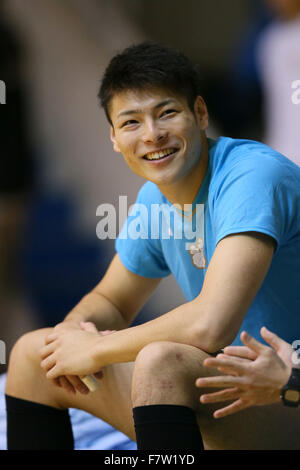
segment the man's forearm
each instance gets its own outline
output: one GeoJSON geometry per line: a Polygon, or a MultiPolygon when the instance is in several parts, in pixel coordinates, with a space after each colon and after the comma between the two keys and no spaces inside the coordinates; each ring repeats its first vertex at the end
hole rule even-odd
{"type": "Polygon", "coordinates": [[[198,347],[208,352],[215,352],[218,348],[214,343],[205,321],[203,323],[203,328],[199,326],[199,317],[201,313],[196,302],[191,301],[155,319],[148,322],[101,338],[98,346],[93,354],[96,362],[101,366],[122,362],[129,362],[134,361],[140,350],[148,344],[153,342],[164,341],[176,342],[198,347]]]}
{"type": "Polygon", "coordinates": [[[82,298],[81,300],[66,317],[63,321],[71,321],[80,322],[78,321],[92,322],[95,324],[98,330],[120,330],[128,327],[128,324],[123,317],[120,311],[104,296],[94,290],[93,290],[82,298]]]}

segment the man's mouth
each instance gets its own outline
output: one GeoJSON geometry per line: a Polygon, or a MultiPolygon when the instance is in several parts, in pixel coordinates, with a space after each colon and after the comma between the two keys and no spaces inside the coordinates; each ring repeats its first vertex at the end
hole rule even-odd
{"type": "Polygon", "coordinates": [[[150,161],[156,161],[164,159],[175,153],[178,149],[174,148],[171,148],[167,149],[150,153],[149,153],[142,157],[144,159],[150,161]]]}

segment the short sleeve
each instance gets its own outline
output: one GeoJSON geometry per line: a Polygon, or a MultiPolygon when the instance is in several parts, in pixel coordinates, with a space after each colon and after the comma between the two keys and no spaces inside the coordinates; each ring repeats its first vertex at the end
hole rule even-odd
{"type": "Polygon", "coordinates": [[[122,262],[127,269],[134,273],[145,277],[158,278],[165,277],[170,274],[170,270],[166,262],[162,251],[160,239],[151,239],[151,219],[151,202],[157,203],[155,197],[157,190],[152,183],[147,183],[141,188],[136,201],[125,223],[120,232],[115,244],[115,248],[122,262]]]}
{"type": "Polygon", "coordinates": [[[283,241],[287,228],[289,205],[287,186],[288,173],[284,171],[284,166],[274,159],[263,158],[255,157],[247,157],[242,160],[236,161],[232,167],[227,169],[218,181],[213,197],[212,205],[213,209],[213,224],[216,244],[227,235],[242,232],[255,231],[270,235],[277,243],[277,248],[283,241]]]}

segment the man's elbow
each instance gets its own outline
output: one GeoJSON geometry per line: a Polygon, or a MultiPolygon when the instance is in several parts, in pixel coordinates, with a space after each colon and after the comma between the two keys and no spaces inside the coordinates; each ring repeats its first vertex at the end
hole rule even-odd
{"type": "Polygon", "coordinates": [[[193,345],[209,354],[213,354],[219,351],[225,347],[231,344],[235,338],[237,333],[231,333],[220,331],[213,331],[214,329],[213,327],[207,328],[203,328],[203,326],[199,329],[195,329],[193,337],[193,345]]]}

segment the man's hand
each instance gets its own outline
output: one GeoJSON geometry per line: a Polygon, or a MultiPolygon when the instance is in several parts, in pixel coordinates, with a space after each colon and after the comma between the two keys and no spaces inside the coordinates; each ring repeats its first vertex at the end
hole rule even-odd
{"type": "MultiPolygon", "coordinates": [[[[96,332],[98,331],[95,325],[91,322],[81,322],[80,324],[81,328],[85,331],[92,331],[96,332]]],[[[116,332],[118,330],[104,330],[97,332],[102,336],[106,336],[116,332]]],[[[100,370],[92,375],[97,379],[102,379],[103,375],[103,371],[101,370],[100,370]]]]}
{"type": "MultiPolygon", "coordinates": [[[[80,379],[79,377],[75,376],[61,376],[52,380],[53,384],[64,389],[70,393],[76,394],[76,391],[83,394],[88,394],[89,390],[86,386],[80,379]]],[[[83,329],[80,325],[80,320],[67,320],[69,321],[64,321],[58,324],[54,328],[54,332],[61,331],[77,329],[83,329]]]]}
{"type": "Polygon", "coordinates": [[[93,358],[93,352],[99,343],[100,335],[98,331],[92,331],[87,328],[84,330],[76,328],[58,329],[49,335],[46,339],[46,345],[41,349],[40,354],[42,361],[41,366],[46,372],[47,379],[55,379],[63,375],[66,376],[74,375],[81,376],[98,373],[99,369],[93,358]]]}
{"type": "MultiPolygon", "coordinates": [[[[81,394],[88,394],[89,390],[85,384],[81,380],[77,375],[62,375],[52,380],[55,385],[60,387],[71,393],[75,394],[77,390],[81,394]]],[[[107,330],[98,332],[97,328],[94,324],[90,322],[74,321],[69,320],[58,324],[54,328],[54,333],[61,333],[67,331],[82,330],[97,333],[104,336],[115,332],[115,330],[107,330]]],[[[104,373],[100,370],[95,373],[94,375],[97,379],[101,379],[104,373]]],[[[44,348],[41,351],[41,358],[44,358],[43,352],[44,348]]]]}
{"type": "Polygon", "coordinates": [[[220,354],[215,358],[209,358],[204,361],[204,366],[213,367],[228,375],[197,379],[196,387],[205,387],[224,388],[220,391],[202,395],[200,401],[204,404],[235,400],[231,404],[214,412],[214,418],[220,418],[235,413],[251,406],[272,404],[280,401],[280,392],[283,385],[287,382],[291,372],[292,363],[291,358],[294,351],[292,346],[264,327],[261,330],[261,335],[272,347],[265,346],[257,341],[245,332],[241,333],[241,340],[245,346],[229,346],[224,349],[224,354],[220,354]]]}

